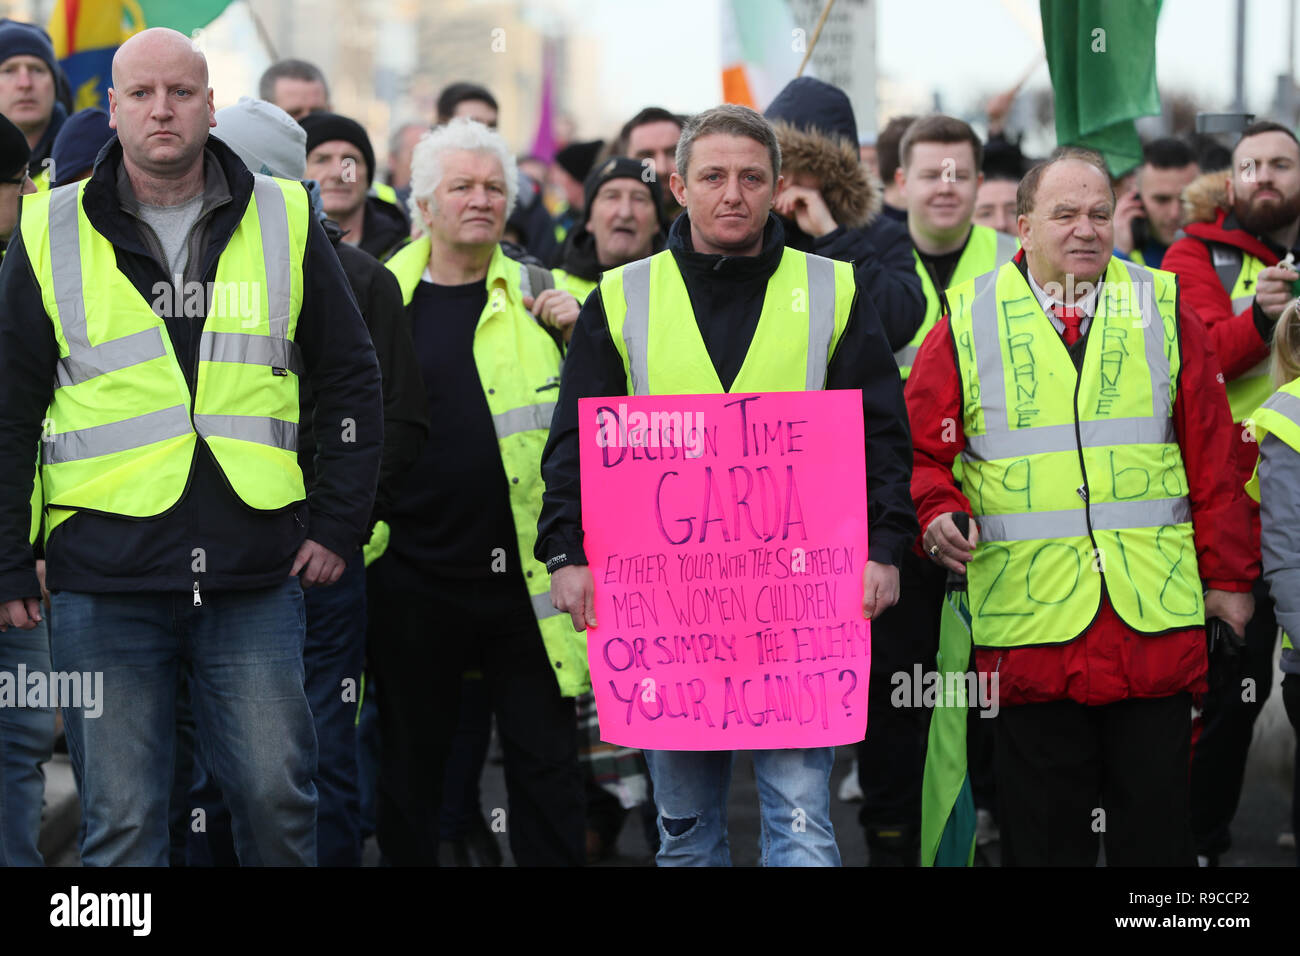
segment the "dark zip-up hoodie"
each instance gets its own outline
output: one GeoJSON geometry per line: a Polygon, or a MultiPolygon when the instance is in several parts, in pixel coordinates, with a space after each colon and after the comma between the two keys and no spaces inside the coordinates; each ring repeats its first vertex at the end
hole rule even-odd
{"type": "MultiPolygon", "coordinates": [[[[203,440],[198,440],[187,485],[179,501],[158,517],[139,519],[81,511],[56,527],[45,549],[49,589],[94,592],[249,589],[273,586],[283,581],[303,540],[308,537],[342,556],[352,554],[368,534],[383,439],[381,382],[374,350],[338,260],[320,224],[312,219],[303,266],[303,299],[295,337],[316,402],[317,474],[307,500],[277,511],[255,511],[233,493],[203,440]]],[[[0,269],[0,454],[7,466],[0,470],[0,601],[39,595],[27,540],[33,466],[44,417],[52,396],[59,350],[23,242],[19,225],[0,269]]],[[[121,146],[115,139],[103,152],[84,194],[84,208],[92,226],[116,246],[117,266],[146,302],[154,302],[156,283],[170,283],[151,230],[131,214],[136,205],[123,169],[121,146]]],[[[218,261],[252,198],[253,176],[222,142],[211,137],[206,145],[204,201],[188,240],[189,258],[186,280],[214,282],[218,261]]],[[[202,319],[168,314],[165,325],[193,397],[202,319]]]]}

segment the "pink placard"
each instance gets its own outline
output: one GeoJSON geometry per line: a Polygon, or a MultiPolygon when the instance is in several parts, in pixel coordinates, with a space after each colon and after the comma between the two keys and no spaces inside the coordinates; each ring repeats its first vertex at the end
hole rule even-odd
{"type": "Polygon", "coordinates": [[[630,747],[672,750],[743,750],[841,745],[864,739],[871,631],[862,613],[862,575],[867,556],[866,490],[861,393],[855,390],[809,392],[596,398],[579,401],[584,545],[594,578],[597,626],[588,631],[588,652],[602,741],[630,747]]]}

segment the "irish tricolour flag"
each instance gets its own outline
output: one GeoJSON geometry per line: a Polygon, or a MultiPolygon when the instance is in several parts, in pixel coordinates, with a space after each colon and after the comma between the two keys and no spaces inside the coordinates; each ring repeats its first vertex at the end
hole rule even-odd
{"type": "Polygon", "coordinates": [[[726,0],[721,4],[722,28],[723,97],[725,102],[745,105],[761,111],[796,74],[809,38],[796,25],[786,0],[726,0]]]}

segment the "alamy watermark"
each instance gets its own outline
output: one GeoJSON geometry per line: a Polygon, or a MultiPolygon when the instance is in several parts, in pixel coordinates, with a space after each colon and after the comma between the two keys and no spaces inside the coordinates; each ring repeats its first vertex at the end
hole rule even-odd
{"type": "Polygon", "coordinates": [[[87,718],[98,718],[103,712],[103,672],[47,672],[36,670],[29,672],[25,663],[19,663],[15,671],[0,670],[0,708],[44,708],[81,709],[87,718]]]}
{"type": "Polygon", "coordinates": [[[598,428],[595,441],[602,448],[623,448],[682,449],[686,458],[698,458],[703,455],[706,437],[704,412],[656,410],[648,413],[641,411],[629,411],[626,403],[620,403],[617,408],[603,407],[597,411],[598,428]]]}
{"type": "Polygon", "coordinates": [[[891,675],[891,706],[898,708],[977,707],[981,718],[995,718],[999,711],[999,674],[995,672],[951,671],[924,671],[919,663],[914,665],[911,672],[897,671],[891,675]]]}

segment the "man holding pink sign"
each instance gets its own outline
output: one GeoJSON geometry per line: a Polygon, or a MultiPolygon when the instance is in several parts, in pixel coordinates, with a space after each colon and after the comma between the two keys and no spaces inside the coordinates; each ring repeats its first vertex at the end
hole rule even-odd
{"type": "Polygon", "coordinates": [[[776,135],[759,113],[729,104],[699,114],[683,130],[670,187],[685,210],[672,227],[666,252],[606,273],[578,317],[542,467],[546,486],[535,554],[549,566],[553,604],[586,630],[604,740],[645,747],[659,816],[659,865],[730,865],[725,808],[735,750],[752,751],[762,810],[762,860],[765,865],[839,865],[840,859],[829,817],[829,783],[834,745],[855,742],[864,736],[870,621],[898,600],[898,563],[919,532],[909,491],[911,440],[896,367],[873,303],[858,294],[851,266],[788,249],[771,205],[783,186],[776,135]],[[799,395],[824,390],[859,390],[840,395],[799,395]]]}

